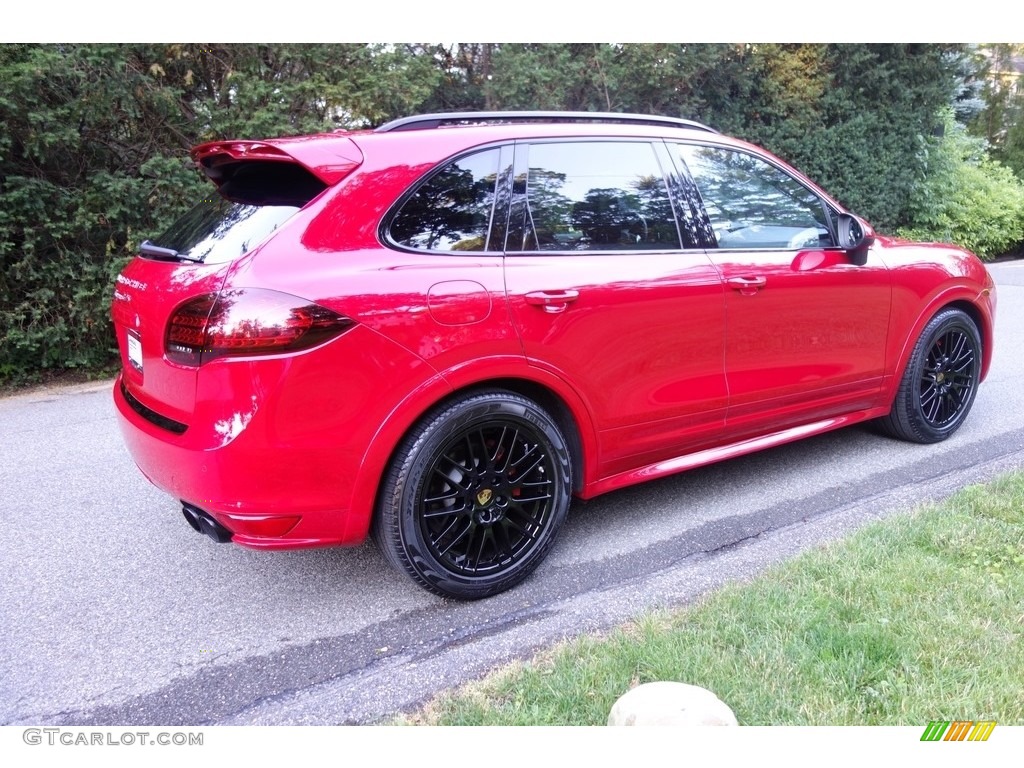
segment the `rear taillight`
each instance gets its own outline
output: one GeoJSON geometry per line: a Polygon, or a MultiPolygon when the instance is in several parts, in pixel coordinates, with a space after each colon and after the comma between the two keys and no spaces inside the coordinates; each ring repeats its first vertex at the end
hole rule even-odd
{"type": "Polygon", "coordinates": [[[168,360],[182,365],[197,366],[223,356],[246,356],[290,352],[314,347],[342,333],[354,324],[351,320],[328,309],[291,295],[264,289],[237,289],[214,294],[206,294],[189,300],[175,309],[168,324],[165,342],[165,353],[168,360]]]}

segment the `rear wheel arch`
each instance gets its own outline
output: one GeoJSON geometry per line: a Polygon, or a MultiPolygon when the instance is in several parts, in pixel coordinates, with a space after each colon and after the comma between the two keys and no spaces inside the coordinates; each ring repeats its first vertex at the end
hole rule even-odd
{"type": "Polygon", "coordinates": [[[522,396],[534,401],[546,411],[555,422],[567,442],[572,467],[573,491],[577,493],[582,490],[585,473],[585,452],[576,416],[564,399],[550,389],[538,383],[529,380],[512,378],[491,381],[485,386],[467,388],[466,392],[475,389],[502,389],[522,396]]]}
{"type": "MultiPolygon", "coordinates": [[[[589,452],[585,447],[577,415],[563,397],[544,384],[524,378],[506,377],[478,381],[448,392],[419,408],[418,416],[405,425],[399,438],[391,447],[386,460],[383,464],[384,471],[391,465],[402,443],[414,429],[433,414],[442,410],[452,403],[487,391],[504,391],[522,396],[533,401],[549,414],[565,438],[570,454],[572,465],[574,493],[582,490],[586,473],[586,462],[589,452]]],[[[374,511],[379,503],[380,483],[378,485],[375,496],[374,511]]]]}
{"type": "Polygon", "coordinates": [[[586,404],[559,380],[549,384],[515,375],[484,378],[467,382],[454,390],[440,375],[412,399],[391,410],[392,414],[381,426],[367,451],[354,483],[348,510],[345,537],[346,541],[360,541],[367,537],[379,504],[384,475],[393,464],[396,454],[409,433],[430,414],[452,402],[485,390],[504,390],[534,401],[549,414],[565,438],[570,454],[574,493],[580,493],[596,472],[597,434],[591,421],[586,404]]]}

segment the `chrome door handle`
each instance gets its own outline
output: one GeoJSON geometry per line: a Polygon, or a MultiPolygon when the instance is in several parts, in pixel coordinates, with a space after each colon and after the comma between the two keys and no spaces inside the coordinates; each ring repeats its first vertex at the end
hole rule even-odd
{"type": "Polygon", "coordinates": [[[528,304],[541,307],[546,313],[559,313],[565,311],[570,303],[576,300],[579,296],[579,292],[571,289],[562,291],[536,291],[525,294],[525,299],[528,304]]]}
{"type": "Polygon", "coordinates": [[[766,286],[767,281],[765,277],[761,276],[753,277],[735,277],[727,280],[727,284],[744,295],[755,295],[758,291],[766,286]]]}

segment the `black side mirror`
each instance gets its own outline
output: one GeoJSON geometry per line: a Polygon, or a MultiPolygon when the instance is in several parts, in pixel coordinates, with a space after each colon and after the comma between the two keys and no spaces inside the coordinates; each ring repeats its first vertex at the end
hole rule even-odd
{"type": "Polygon", "coordinates": [[[839,213],[838,218],[837,234],[838,238],[838,245],[846,251],[851,262],[858,265],[864,265],[867,260],[867,253],[874,240],[873,234],[868,226],[857,217],[847,213],[839,213]]]}

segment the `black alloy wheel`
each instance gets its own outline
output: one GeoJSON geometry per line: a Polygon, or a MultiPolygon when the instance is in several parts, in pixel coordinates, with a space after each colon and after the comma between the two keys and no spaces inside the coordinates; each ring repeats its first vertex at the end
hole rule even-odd
{"type": "Polygon", "coordinates": [[[536,547],[552,513],[555,467],[549,450],[529,430],[510,420],[494,420],[464,430],[447,441],[438,453],[433,456],[423,485],[419,520],[421,531],[431,555],[453,573],[469,576],[477,576],[507,568],[536,547]]]}
{"type": "Polygon", "coordinates": [[[915,345],[904,373],[890,414],[879,420],[879,426],[887,433],[905,440],[922,443],[933,443],[946,439],[962,425],[974,402],[980,377],[982,358],[982,346],[979,332],[973,320],[962,310],[950,308],[940,312],[929,321],[915,345]]]}
{"type": "Polygon", "coordinates": [[[493,595],[519,583],[542,561],[553,543],[566,514],[571,490],[570,465],[566,443],[554,422],[536,403],[513,393],[495,391],[466,397],[427,417],[405,440],[385,481],[374,526],[374,538],[391,563],[428,590],[450,597],[472,599],[493,595]]]}
{"type": "Polygon", "coordinates": [[[976,384],[978,360],[977,347],[964,328],[954,327],[937,337],[928,350],[919,385],[919,396],[921,411],[928,424],[937,429],[941,429],[960,418],[965,406],[973,396],[976,384]]]}

